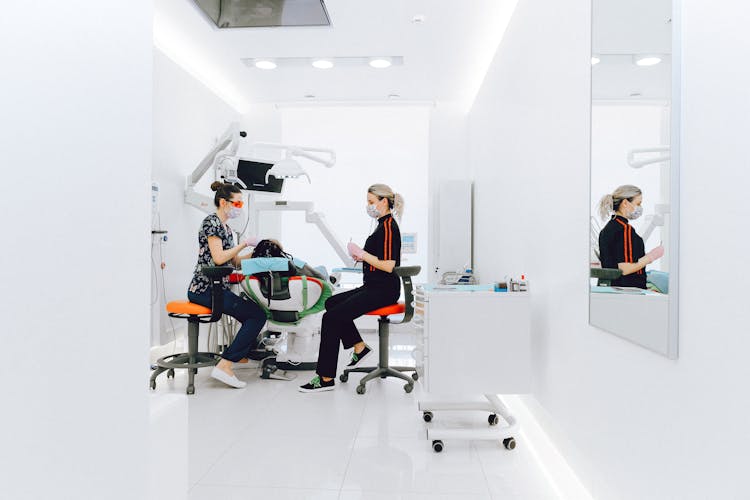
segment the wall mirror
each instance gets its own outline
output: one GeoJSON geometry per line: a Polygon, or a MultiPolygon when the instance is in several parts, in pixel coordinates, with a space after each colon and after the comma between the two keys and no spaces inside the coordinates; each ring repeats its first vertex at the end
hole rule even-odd
{"type": "Polygon", "coordinates": [[[678,249],[679,94],[680,88],[678,20],[679,0],[592,0],[590,215],[591,226],[589,320],[591,325],[624,338],[673,359],[677,359],[678,321],[678,249]]]}

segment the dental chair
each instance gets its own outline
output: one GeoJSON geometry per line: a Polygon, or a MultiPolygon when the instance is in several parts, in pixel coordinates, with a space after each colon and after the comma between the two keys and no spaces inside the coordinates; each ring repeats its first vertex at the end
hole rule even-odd
{"type": "Polygon", "coordinates": [[[395,267],[393,272],[402,279],[405,301],[368,312],[367,315],[374,316],[379,316],[378,323],[379,347],[379,362],[377,367],[358,367],[345,369],[339,378],[341,382],[347,382],[350,372],[362,372],[367,373],[359,382],[355,392],[359,394],[364,394],[366,390],[365,383],[375,378],[397,377],[406,381],[404,389],[407,394],[413,390],[413,384],[418,378],[415,367],[395,366],[389,366],[389,324],[404,324],[410,322],[414,311],[414,303],[412,283],[411,278],[420,272],[421,266],[395,267]],[[400,320],[394,321],[390,316],[404,314],[400,320]],[[410,378],[401,372],[414,372],[410,378]]]}
{"type": "Polygon", "coordinates": [[[244,297],[255,302],[263,309],[267,317],[266,330],[262,333],[263,337],[261,343],[274,353],[275,359],[264,366],[261,377],[266,378],[282,378],[274,376],[275,370],[314,370],[317,366],[319,338],[316,334],[320,320],[316,315],[324,310],[326,301],[332,294],[331,286],[323,280],[306,276],[298,276],[291,261],[284,258],[260,258],[243,260],[242,264],[245,277],[241,284],[244,297]],[[282,348],[284,339],[287,345],[282,348]]]}
{"type": "Polygon", "coordinates": [[[616,280],[622,276],[622,271],[618,269],[608,268],[600,268],[590,267],[590,278],[597,278],[597,286],[611,286],[612,281],[616,280]]]}
{"type": "Polygon", "coordinates": [[[210,352],[198,352],[198,345],[199,327],[201,323],[215,323],[221,319],[223,308],[223,299],[222,278],[232,273],[233,268],[226,266],[205,266],[201,271],[211,280],[212,300],[212,307],[210,308],[184,300],[169,302],[166,306],[169,316],[174,318],[187,319],[188,323],[188,352],[169,355],[158,359],[153,373],[150,378],[150,389],[155,390],[157,376],[166,371],[168,378],[174,378],[174,369],[188,369],[188,384],[185,392],[189,395],[195,394],[194,377],[199,368],[212,367],[221,359],[219,354],[210,352]]]}

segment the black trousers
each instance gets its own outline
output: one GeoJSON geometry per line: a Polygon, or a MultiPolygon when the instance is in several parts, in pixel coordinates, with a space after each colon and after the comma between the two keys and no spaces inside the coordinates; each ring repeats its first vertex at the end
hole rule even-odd
{"type": "Polygon", "coordinates": [[[321,336],[317,366],[317,375],[334,378],[336,376],[340,341],[347,350],[362,339],[354,323],[355,319],[370,311],[396,303],[400,293],[400,282],[396,286],[370,286],[366,285],[353,290],[334,295],[327,300],[325,305],[326,309],[322,319],[321,336]]]}

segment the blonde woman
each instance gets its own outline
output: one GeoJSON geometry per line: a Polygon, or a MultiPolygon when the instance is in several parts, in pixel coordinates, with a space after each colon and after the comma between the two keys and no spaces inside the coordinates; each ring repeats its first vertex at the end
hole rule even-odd
{"type": "Polygon", "coordinates": [[[630,225],[630,221],[637,219],[641,216],[643,211],[642,204],[643,197],[640,189],[632,185],[624,185],[617,188],[613,193],[603,196],[599,204],[599,210],[602,220],[610,219],[599,235],[599,251],[602,268],[618,269],[623,272],[621,277],[612,281],[612,286],[623,286],[646,289],[646,278],[645,267],[649,264],[663,256],[664,250],[661,244],[646,254],[643,240],[630,225]]]}
{"type": "Polygon", "coordinates": [[[372,351],[370,347],[365,344],[354,324],[354,320],[370,311],[396,303],[400,294],[400,279],[392,270],[400,265],[401,237],[399,227],[394,217],[400,218],[403,211],[403,198],[385,184],[374,184],[368,188],[366,210],[369,215],[378,221],[377,227],[367,239],[364,248],[349,242],[348,249],[349,253],[355,260],[363,263],[363,286],[331,297],[326,302],[326,312],[323,316],[319,352],[316,375],[310,382],[300,387],[298,391],[308,393],[334,390],[340,342],[347,349],[354,348],[348,366],[355,366],[372,351]]]}

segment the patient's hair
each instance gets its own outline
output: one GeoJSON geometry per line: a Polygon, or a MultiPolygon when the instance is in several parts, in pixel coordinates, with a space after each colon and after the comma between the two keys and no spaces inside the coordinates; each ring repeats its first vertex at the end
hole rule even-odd
{"type": "Polygon", "coordinates": [[[368,189],[368,193],[371,193],[379,198],[379,200],[384,198],[388,199],[389,208],[390,208],[396,218],[401,219],[404,208],[404,202],[403,198],[400,194],[396,193],[386,184],[373,184],[368,189]]]}
{"type": "Polygon", "coordinates": [[[232,194],[237,193],[241,194],[241,190],[233,184],[226,183],[218,181],[214,181],[210,186],[211,190],[216,192],[214,199],[214,203],[216,207],[220,207],[220,199],[224,199],[228,201],[231,199],[232,194]]]}
{"type": "Polygon", "coordinates": [[[637,187],[633,185],[621,185],[611,194],[604,195],[599,202],[599,214],[603,220],[608,219],[612,214],[618,210],[623,200],[627,200],[632,202],[635,197],[642,194],[641,190],[637,187]]]}
{"type": "Polygon", "coordinates": [[[265,257],[277,257],[290,258],[291,256],[284,251],[282,245],[277,240],[269,239],[262,239],[254,248],[252,254],[252,258],[265,257]]]}

